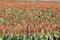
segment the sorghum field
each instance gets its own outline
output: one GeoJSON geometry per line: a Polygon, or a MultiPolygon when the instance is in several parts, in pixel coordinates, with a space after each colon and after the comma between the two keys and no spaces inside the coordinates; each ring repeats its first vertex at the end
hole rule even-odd
{"type": "Polygon", "coordinates": [[[19,2],[15,1],[11,1],[13,0],[7,1],[9,0],[4,1],[4,0],[3,1],[1,0],[0,3],[0,40],[60,40],[60,3],[58,2],[23,2],[17,1],[19,2]]]}

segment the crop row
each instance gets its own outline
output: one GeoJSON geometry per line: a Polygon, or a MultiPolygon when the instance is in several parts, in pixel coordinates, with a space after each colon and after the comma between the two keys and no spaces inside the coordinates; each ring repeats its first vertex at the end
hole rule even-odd
{"type": "Polygon", "coordinates": [[[43,28],[45,32],[53,30],[52,31],[57,31],[57,30],[60,30],[60,10],[59,9],[52,9],[52,8],[48,8],[48,9],[14,9],[10,7],[6,9],[0,9],[0,30],[1,32],[5,32],[8,33],[8,32],[16,33],[16,32],[21,33],[26,31],[27,24],[28,25],[28,30],[29,32],[40,32],[43,28]],[[29,25],[28,24],[29,24],[29,25]]]}

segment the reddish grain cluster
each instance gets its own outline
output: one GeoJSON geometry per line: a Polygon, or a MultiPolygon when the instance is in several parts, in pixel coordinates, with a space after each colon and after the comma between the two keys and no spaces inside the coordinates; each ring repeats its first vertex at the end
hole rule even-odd
{"type": "Polygon", "coordinates": [[[19,2],[7,1],[0,1],[0,7],[3,8],[8,7],[10,5],[14,7],[15,8],[28,8],[39,9],[39,8],[42,9],[49,8],[50,7],[54,9],[60,9],[60,3],[58,2],[19,2]]]}
{"type": "Polygon", "coordinates": [[[42,29],[44,29],[44,31],[46,32],[46,31],[50,31],[50,30],[56,31],[57,30],[60,29],[60,21],[57,21],[60,20],[59,18],[60,18],[60,14],[58,13],[60,9],[60,3],[57,3],[57,2],[12,2],[11,0],[9,3],[8,1],[0,1],[0,19],[1,19],[1,21],[4,20],[3,22],[0,23],[0,32],[6,32],[7,33],[8,32],[16,33],[17,31],[18,33],[23,33],[23,32],[26,32],[26,28],[29,22],[28,30],[29,32],[40,32],[42,29]],[[50,12],[50,9],[47,8],[51,8],[53,13],[50,12]],[[39,14],[39,12],[41,11],[42,14],[39,14]],[[51,16],[50,13],[53,15],[51,16]],[[45,13],[48,12],[47,14],[45,13]],[[20,14],[19,12],[21,12],[20,14]],[[53,17],[52,19],[51,17],[53,17]],[[1,11],[1,10],[3,10],[1,11]],[[36,10],[38,10],[36,11],[36,10]],[[47,14],[49,14],[47,15],[47,14]],[[41,10],[40,9],[41,9],[41,10]],[[26,11],[25,11],[26,10],[26,11]],[[40,11],[39,10],[40,10],[40,11]],[[46,10],[47,10],[47,11],[46,10]],[[57,11],[58,10],[58,11],[57,11]],[[12,12],[11,12],[12,11],[12,12]],[[49,12],[48,12],[49,11],[49,12]],[[17,13],[16,12],[17,12],[17,13]],[[2,19],[1,18],[2,18],[2,19]],[[46,18],[46,19],[45,18],[46,18]]]}

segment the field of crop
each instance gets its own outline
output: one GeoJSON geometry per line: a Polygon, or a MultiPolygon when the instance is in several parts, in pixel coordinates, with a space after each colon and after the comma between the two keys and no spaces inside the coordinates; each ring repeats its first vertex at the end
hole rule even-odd
{"type": "Polygon", "coordinates": [[[27,38],[26,32],[27,30],[27,26],[28,28],[28,40],[60,40],[60,3],[58,2],[18,2],[14,1],[16,2],[10,1],[0,1],[0,40],[26,40],[27,38]]]}

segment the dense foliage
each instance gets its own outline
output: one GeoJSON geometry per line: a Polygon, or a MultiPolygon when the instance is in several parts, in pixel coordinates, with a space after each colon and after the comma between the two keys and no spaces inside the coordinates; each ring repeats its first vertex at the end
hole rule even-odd
{"type": "MultiPolygon", "coordinates": [[[[60,40],[60,3],[58,2],[20,2],[20,0],[4,0],[0,0],[0,40],[60,40]],[[26,31],[28,30],[28,32],[26,31]],[[28,29],[27,28],[28,26],[28,29]]],[[[21,0],[22,1],[24,0],[21,0]]]]}
{"type": "Polygon", "coordinates": [[[23,9],[25,8],[17,9],[13,9],[15,8],[11,7],[11,4],[9,7],[5,8],[0,8],[0,40],[26,40],[26,33],[27,29],[26,28],[28,27],[28,40],[60,40],[60,9],[54,9],[50,8],[44,9],[23,9]],[[28,24],[29,24],[30,25],[28,25],[28,24]]]}
{"type": "MultiPolygon", "coordinates": [[[[28,36],[28,40],[60,40],[60,32],[56,31],[58,32],[53,32],[53,31],[45,33],[45,32],[42,31],[38,33],[29,33],[28,36]]],[[[9,33],[7,34],[3,34],[1,35],[0,33],[0,40],[26,40],[26,33],[20,34],[15,34],[9,33]]]]}

